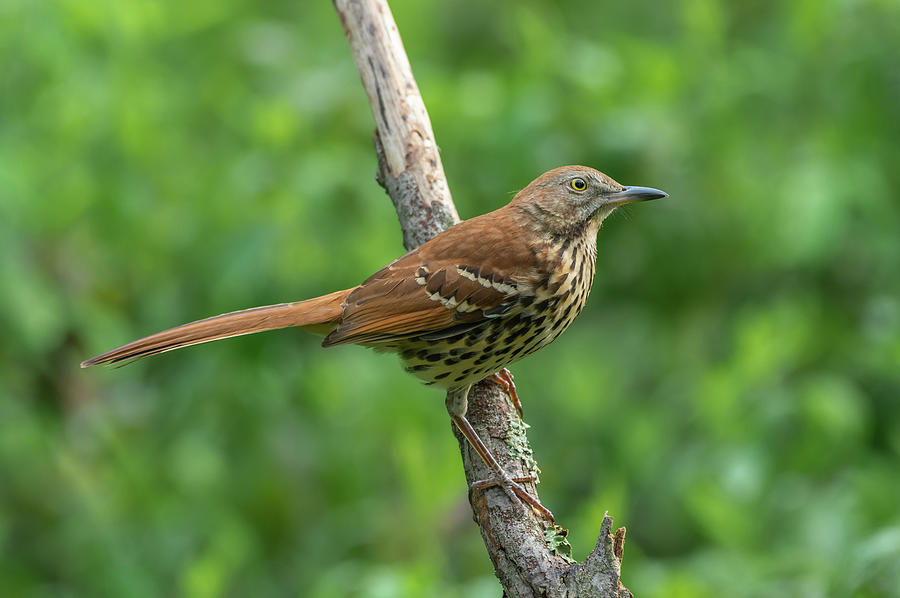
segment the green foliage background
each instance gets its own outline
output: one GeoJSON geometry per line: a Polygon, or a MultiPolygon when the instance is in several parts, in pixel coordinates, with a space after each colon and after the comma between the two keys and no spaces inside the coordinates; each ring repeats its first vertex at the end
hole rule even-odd
{"type": "MultiPolygon", "coordinates": [[[[391,204],[373,180],[372,118],[337,19],[329,2],[224,0],[5,0],[0,6],[0,590],[3,596],[498,596],[500,591],[466,504],[461,467],[439,391],[422,387],[389,357],[351,346],[322,351],[315,337],[287,330],[204,346],[119,369],[78,370],[79,360],[146,333],[231,309],[303,298],[352,285],[403,251],[391,204]]],[[[588,307],[571,330],[550,348],[514,366],[535,450],[544,471],[541,496],[569,529],[578,559],[591,550],[606,509],[629,528],[623,579],[638,597],[900,597],[900,4],[896,0],[682,1],[509,0],[504,2],[395,0],[393,9],[430,113],[460,213],[464,218],[497,208],[540,172],[570,162],[596,166],[624,183],[663,187],[672,199],[637,206],[607,222],[599,237],[598,275],[588,307]]]]}

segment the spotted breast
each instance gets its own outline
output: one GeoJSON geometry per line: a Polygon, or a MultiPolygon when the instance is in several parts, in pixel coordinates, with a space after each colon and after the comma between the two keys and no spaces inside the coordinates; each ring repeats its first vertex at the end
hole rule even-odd
{"type": "Polygon", "coordinates": [[[425,264],[416,271],[416,281],[433,301],[439,301],[448,309],[467,314],[480,310],[478,304],[459,297],[454,281],[463,278],[504,294],[507,298],[495,307],[483,310],[483,317],[436,332],[413,336],[388,344],[389,350],[398,352],[405,363],[407,371],[431,384],[447,388],[467,385],[478,381],[545,346],[557,338],[573,321],[585,304],[595,272],[596,243],[593,234],[550,240],[533,249],[536,267],[532,275],[523,279],[505,278],[479,267],[463,264],[433,272],[425,264]]]}

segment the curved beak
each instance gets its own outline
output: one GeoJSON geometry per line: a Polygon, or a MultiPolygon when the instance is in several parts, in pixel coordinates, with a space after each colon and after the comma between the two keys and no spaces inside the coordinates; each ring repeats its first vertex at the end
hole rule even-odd
{"type": "Polygon", "coordinates": [[[629,203],[639,202],[668,197],[668,194],[658,189],[648,187],[634,186],[626,186],[624,190],[607,195],[607,204],[619,205],[629,203]]]}

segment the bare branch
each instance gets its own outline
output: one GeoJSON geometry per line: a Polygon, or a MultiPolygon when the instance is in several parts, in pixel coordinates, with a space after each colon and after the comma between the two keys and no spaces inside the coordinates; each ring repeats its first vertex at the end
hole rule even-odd
{"type": "Polygon", "coordinates": [[[394,20],[387,4],[381,0],[334,0],[372,109],[376,124],[375,142],[379,161],[378,181],[384,186],[393,201],[399,217],[405,246],[411,250],[460,220],[448,187],[429,118],[414,78],[394,20]]]}
{"type": "MultiPolygon", "coordinates": [[[[406,247],[411,250],[460,220],[450,195],[427,112],[415,82],[394,20],[385,0],[334,0],[376,121],[375,143],[379,166],[376,177],[389,194],[397,211],[406,247]]],[[[596,547],[582,564],[576,564],[557,548],[564,543],[565,530],[550,527],[535,514],[514,506],[499,488],[469,494],[474,515],[506,596],[591,597],[628,598],[632,594],[618,582],[624,541],[624,527],[611,536],[612,517],[605,516],[596,547]]],[[[522,423],[506,394],[495,384],[483,381],[469,392],[467,418],[507,472],[516,478],[531,475],[536,468],[522,423]]],[[[468,484],[491,477],[491,472],[456,429],[468,484]]],[[[538,497],[533,483],[524,483],[527,490],[538,497]]]]}

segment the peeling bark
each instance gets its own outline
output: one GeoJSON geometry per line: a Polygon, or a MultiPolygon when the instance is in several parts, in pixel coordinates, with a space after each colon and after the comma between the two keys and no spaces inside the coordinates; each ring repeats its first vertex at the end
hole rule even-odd
{"type": "Polygon", "coordinates": [[[460,220],[447,184],[431,124],[390,10],[385,1],[369,0],[335,0],[335,5],[371,105],[376,124],[375,141],[379,167],[376,177],[392,199],[399,217],[405,247],[411,250],[460,220]]]}

